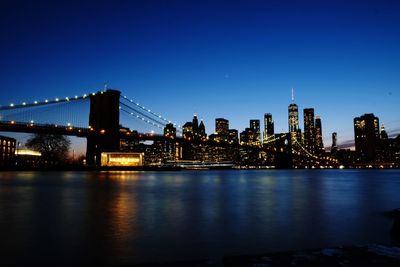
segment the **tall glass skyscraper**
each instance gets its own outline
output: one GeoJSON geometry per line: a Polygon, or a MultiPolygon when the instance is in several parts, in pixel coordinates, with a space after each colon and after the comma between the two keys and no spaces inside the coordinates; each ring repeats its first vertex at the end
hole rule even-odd
{"type": "Polygon", "coordinates": [[[252,145],[260,145],[261,143],[261,135],[260,124],[260,120],[257,120],[253,119],[255,120],[250,120],[250,128],[253,133],[252,138],[252,145]]]}
{"type": "Polygon", "coordinates": [[[221,118],[216,118],[215,121],[215,131],[217,135],[219,141],[224,141],[224,142],[228,141],[229,131],[229,122],[227,119],[221,118]]]}
{"type": "Polygon", "coordinates": [[[297,133],[299,124],[298,111],[298,107],[295,103],[291,103],[288,108],[288,112],[289,116],[288,115],[289,127],[289,132],[292,133],[297,133]]]}
{"type": "Polygon", "coordinates": [[[291,138],[291,143],[292,145],[296,143],[301,137],[301,134],[299,128],[299,124],[298,107],[294,102],[294,90],[292,87],[292,102],[288,107],[288,117],[289,131],[291,138]]]}
{"type": "Polygon", "coordinates": [[[320,151],[322,151],[324,149],[322,133],[322,125],[320,116],[316,116],[315,123],[315,136],[316,148],[320,151]]]}
{"type": "Polygon", "coordinates": [[[354,118],[354,123],[355,145],[355,149],[361,162],[374,162],[376,159],[378,146],[379,146],[380,139],[379,118],[375,117],[373,113],[365,114],[359,117],[354,118]]]}
{"type": "Polygon", "coordinates": [[[264,143],[270,138],[274,135],[274,123],[272,119],[272,114],[269,113],[265,113],[264,116],[264,128],[263,139],[264,143]]]}
{"type": "Polygon", "coordinates": [[[304,110],[304,145],[306,150],[312,154],[316,153],[315,152],[315,135],[314,114],[314,109],[312,108],[307,108],[305,109],[304,110]]]}

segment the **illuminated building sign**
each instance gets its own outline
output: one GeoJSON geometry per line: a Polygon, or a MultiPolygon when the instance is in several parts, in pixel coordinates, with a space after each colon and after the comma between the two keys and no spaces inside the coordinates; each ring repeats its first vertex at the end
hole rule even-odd
{"type": "Polygon", "coordinates": [[[101,154],[101,166],[143,166],[143,153],[132,153],[110,152],[104,152],[102,153],[101,154]]]}

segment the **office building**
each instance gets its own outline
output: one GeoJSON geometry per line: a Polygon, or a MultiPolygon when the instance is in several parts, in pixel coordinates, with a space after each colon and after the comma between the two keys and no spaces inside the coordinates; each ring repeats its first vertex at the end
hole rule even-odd
{"type": "Polygon", "coordinates": [[[354,118],[354,128],[355,144],[355,148],[358,160],[363,163],[367,163],[375,161],[379,147],[380,139],[379,122],[379,118],[375,117],[373,113],[368,113],[370,114],[365,114],[359,117],[354,118]]]}
{"type": "Polygon", "coordinates": [[[332,133],[332,139],[331,152],[332,156],[334,154],[338,151],[337,142],[337,133],[335,132],[332,133]]]}
{"type": "Polygon", "coordinates": [[[324,150],[323,140],[322,133],[322,125],[320,116],[316,116],[315,123],[315,141],[316,149],[320,152],[324,150]]]}
{"type": "Polygon", "coordinates": [[[228,140],[229,144],[237,144],[239,143],[238,130],[234,129],[229,129],[229,136],[228,140]]]}
{"type": "Polygon", "coordinates": [[[291,145],[293,145],[301,139],[301,132],[299,128],[299,124],[298,107],[294,102],[294,91],[292,87],[292,102],[288,107],[288,118],[289,130],[291,145]]]}
{"type": "Polygon", "coordinates": [[[4,136],[0,136],[0,167],[5,167],[10,166],[13,164],[15,156],[16,140],[16,139],[9,137],[4,136]]]}
{"type": "Polygon", "coordinates": [[[195,113],[192,120],[192,125],[193,139],[196,140],[200,139],[199,132],[198,133],[199,125],[197,115],[196,113],[195,113]]]}
{"type": "Polygon", "coordinates": [[[168,123],[168,125],[167,123],[164,129],[164,137],[171,138],[171,139],[175,139],[176,137],[176,128],[172,123],[168,123]]]}
{"type": "Polygon", "coordinates": [[[272,114],[268,113],[265,113],[264,116],[264,125],[263,142],[266,143],[269,139],[273,138],[274,134],[274,122],[272,118],[272,114]]]}
{"type": "Polygon", "coordinates": [[[307,108],[305,109],[304,110],[304,141],[303,139],[305,149],[311,154],[315,154],[315,135],[314,114],[314,109],[312,108],[307,108]]]}
{"type": "Polygon", "coordinates": [[[220,142],[226,142],[228,141],[229,131],[229,122],[227,119],[221,118],[216,118],[215,121],[215,126],[216,140],[220,142]]]}
{"type": "Polygon", "coordinates": [[[255,145],[260,145],[261,143],[261,138],[260,133],[261,135],[260,128],[260,120],[257,120],[253,119],[255,120],[250,120],[250,129],[252,130],[253,134],[252,139],[252,143],[255,145]]]}
{"type": "Polygon", "coordinates": [[[201,121],[198,128],[197,134],[200,140],[201,140],[205,141],[207,138],[207,136],[204,123],[202,119],[201,121]]]}
{"type": "Polygon", "coordinates": [[[298,128],[299,124],[298,113],[298,107],[295,103],[291,103],[288,108],[288,113],[289,131],[291,133],[297,133],[298,128]]]}
{"type": "Polygon", "coordinates": [[[193,140],[193,123],[191,122],[187,122],[183,125],[182,130],[183,134],[183,138],[187,140],[193,140]]]}

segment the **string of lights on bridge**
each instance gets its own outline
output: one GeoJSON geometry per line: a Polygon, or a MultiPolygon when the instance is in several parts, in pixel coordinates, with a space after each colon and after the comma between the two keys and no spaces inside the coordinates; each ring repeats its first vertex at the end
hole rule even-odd
{"type": "Polygon", "coordinates": [[[181,125],[177,125],[176,123],[171,122],[171,120],[169,120],[161,115],[154,112],[152,110],[145,107],[132,99],[127,97],[128,96],[122,96],[123,98],[124,99],[135,105],[141,109],[160,119],[167,123],[172,123],[175,127],[182,128],[181,125]]]}
{"type": "Polygon", "coordinates": [[[265,142],[263,143],[266,144],[267,144],[275,142],[280,140],[283,139],[287,138],[287,136],[285,135],[283,135],[276,137],[276,135],[272,135],[274,136],[269,136],[265,142]]]}
{"type": "MultiPolygon", "coordinates": [[[[161,115],[156,113],[150,109],[147,108],[132,99],[125,96],[121,96],[121,99],[124,99],[135,105],[139,109],[163,121],[162,123],[139,111],[132,108],[133,107],[126,106],[130,109],[132,109],[132,111],[125,110],[120,107],[120,110],[135,118],[152,126],[160,129],[164,128],[165,124],[171,123],[178,128],[177,132],[181,132],[182,126],[175,123],[161,115]]],[[[81,95],[77,95],[69,97],[61,98],[57,97],[53,99],[46,99],[42,101],[25,102],[25,101],[19,104],[13,103],[8,104],[10,105],[0,105],[0,111],[5,110],[10,110],[22,108],[26,108],[35,107],[54,104],[58,104],[71,101],[75,101],[85,99],[91,96],[95,96],[97,94],[102,94],[106,91],[104,90],[96,92],[88,93],[81,95]]],[[[29,123],[35,123],[32,119],[29,123]]],[[[67,123],[68,126],[72,126],[71,123],[67,123]]]]}
{"type": "MultiPolygon", "coordinates": [[[[321,160],[319,161],[326,160],[338,162],[334,159],[329,157],[319,157],[315,155],[314,155],[305,148],[299,143],[297,139],[295,139],[295,144],[297,144],[308,156],[317,160],[321,160]]],[[[297,151],[292,148],[292,153],[296,153],[296,154],[300,155],[300,152],[297,151]]]]}
{"type": "MultiPolygon", "coordinates": [[[[181,132],[182,126],[172,122],[163,116],[145,107],[132,99],[125,96],[120,97],[134,105],[134,107],[125,104],[120,101],[120,104],[126,108],[118,107],[121,111],[141,121],[159,129],[163,129],[167,123],[171,123],[177,128],[177,132],[181,132]],[[131,109],[127,111],[125,108],[131,109]]],[[[45,99],[44,101],[23,102],[19,104],[10,103],[9,105],[0,105],[0,111],[40,106],[61,103],[80,100],[85,99],[91,96],[95,96],[97,94],[102,94],[106,91],[105,90],[84,94],[80,96],[76,95],[71,97],[49,99],[45,99]]],[[[330,160],[335,160],[328,157],[326,158],[321,158],[311,153],[300,144],[296,138],[295,142],[308,156],[314,159],[321,160],[325,159],[330,160]]],[[[287,137],[285,135],[277,137],[275,135],[272,139],[266,140],[266,144],[273,143],[287,137]]],[[[68,122],[67,126],[71,131],[72,127],[72,124],[68,122]]],[[[300,152],[296,151],[292,148],[292,152],[295,153],[300,154],[300,152]]],[[[34,122],[33,120],[30,121],[31,127],[34,122]]],[[[16,123],[15,121],[11,121],[12,125],[16,123]]],[[[93,129],[89,126],[90,130],[93,129]]]]}
{"type": "Polygon", "coordinates": [[[304,148],[297,140],[298,139],[295,139],[295,143],[309,156],[313,158],[317,159],[319,158],[315,155],[314,155],[304,148]]]}
{"type": "Polygon", "coordinates": [[[177,133],[181,133],[181,126],[171,122],[171,121],[156,113],[135,102],[131,99],[128,99],[125,95],[122,99],[126,100],[128,104],[124,103],[120,100],[120,110],[125,113],[150,125],[154,127],[156,127],[162,130],[166,125],[168,123],[172,123],[176,128],[177,126],[177,133]]]}
{"type": "Polygon", "coordinates": [[[132,112],[126,111],[128,110],[122,109],[120,106],[120,110],[126,113],[131,116],[136,118],[151,125],[160,129],[163,129],[164,127],[153,122],[147,119],[146,118],[132,112]]]}
{"type": "Polygon", "coordinates": [[[20,104],[11,103],[8,105],[0,105],[0,110],[7,110],[21,108],[25,108],[39,106],[53,104],[66,102],[79,100],[84,99],[92,95],[94,96],[95,95],[99,93],[103,95],[104,91],[100,91],[96,93],[96,92],[84,94],[80,96],[76,95],[71,97],[59,98],[57,97],[53,99],[46,99],[42,101],[34,101],[29,103],[25,102],[23,102],[20,104]]]}

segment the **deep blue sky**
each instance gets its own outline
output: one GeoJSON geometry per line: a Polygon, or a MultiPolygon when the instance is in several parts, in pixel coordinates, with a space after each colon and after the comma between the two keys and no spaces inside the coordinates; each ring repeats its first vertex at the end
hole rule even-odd
{"type": "Polygon", "coordinates": [[[153,110],[181,124],[192,118],[194,111],[205,120],[207,134],[213,132],[215,117],[224,117],[230,120],[231,127],[241,131],[248,126],[248,119],[262,119],[263,113],[268,112],[273,114],[276,132],[287,131],[287,107],[290,102],[291,87],[295,88],[301,118],[303,108],[312,107],[322,118],[325,145],[331,145],[330,135],[334,131],[338,132],[339,144],[353,139],[352,119],[364,113],[375,113],[385,125],[389,133],[400,132],[400,122],[397,103],[400,99],[400,4],[396,1],[196,1],[98,1],[94,2],[52,1],[27,1],[3,0],[0,9],[1,104],[75,95],[102,89],[105,82],[153,110]]]}

